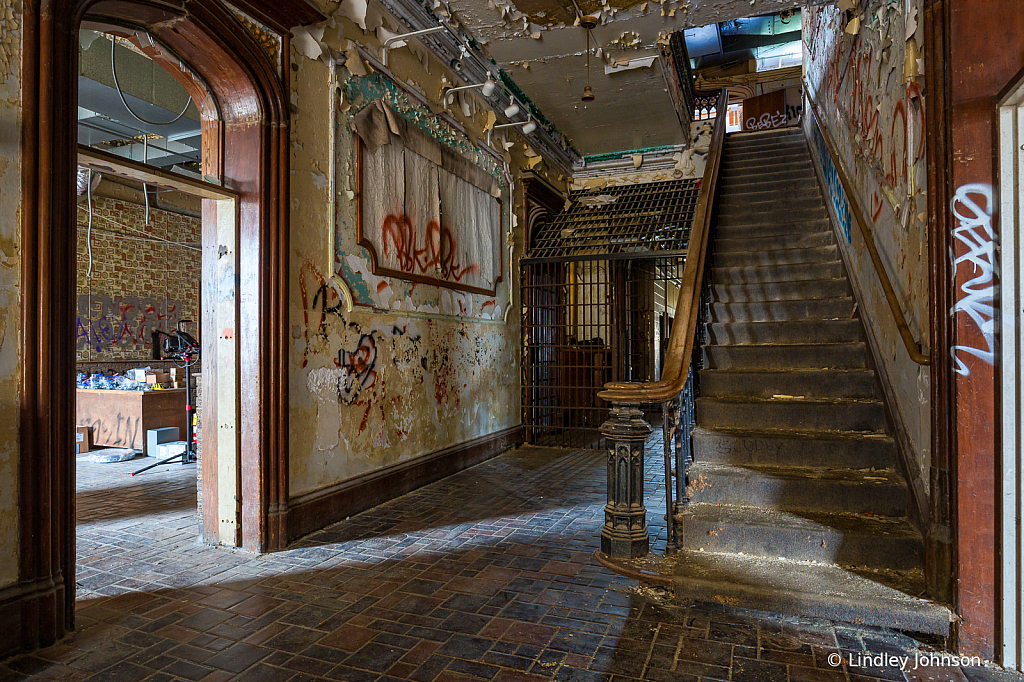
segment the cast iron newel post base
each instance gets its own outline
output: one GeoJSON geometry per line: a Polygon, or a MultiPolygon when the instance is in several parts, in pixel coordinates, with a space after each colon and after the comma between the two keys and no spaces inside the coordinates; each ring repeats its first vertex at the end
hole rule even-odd
{"type": "Polygon", "coordinates": [[[649,552],[649,539],[646,526],[646,510],[644,504],[644,446],[647,438],[654,430],[643,418],[643,414],[637,405],[617,404],[612,407],[610,418],[601,427],[600,431],[608,440],[611,446],[608,456],[607,483],[607,503],[605,509],[605,521],[601,536],[601,550],[608,558],[619,559],[642,558],[649,552]]]}

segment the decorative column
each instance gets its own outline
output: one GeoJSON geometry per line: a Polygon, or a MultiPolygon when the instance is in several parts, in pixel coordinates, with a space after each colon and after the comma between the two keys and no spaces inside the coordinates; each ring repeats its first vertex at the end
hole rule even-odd
{"type": "Polygon", "coordinates": [[[646,439],[653,431],[652,427],[644,421],[643,414],[636,404],[616,404],[612,407],[610,417],[599,430],[612,443],[608,461],[607,482],[607,503],[605,509],[605,522],[601,536],[601,551],[610,558],[617,559],[642,558],[649,552],[649,540],[646,525],[646,510],[644,504],[644,448],[646,439]]]}

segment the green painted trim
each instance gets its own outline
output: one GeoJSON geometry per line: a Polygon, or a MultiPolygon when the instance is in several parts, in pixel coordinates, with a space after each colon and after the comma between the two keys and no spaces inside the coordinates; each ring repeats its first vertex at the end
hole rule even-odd
{"type": "Polygon", "coordinates": [[[608,153],[583,157],[586,163],[598,162],[606,160],[619,158],[635,154],[643,154],[652,152],[665,151],[675,149],[680,145],[666,145],[662,146],[627,151],[608,153]]]}

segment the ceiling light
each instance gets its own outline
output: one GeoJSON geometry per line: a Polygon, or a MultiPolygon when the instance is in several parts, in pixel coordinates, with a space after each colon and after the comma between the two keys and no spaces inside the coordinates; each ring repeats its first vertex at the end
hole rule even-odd
{"type": "Polygon", "coordinates": [[[507,118],[511,118],[515,116],[520,112],[520,108],[515,99],[513,97],[509,106],[505,108],[504,113],[507,118]]]}
{"type": "Polygon", "coordinates": [[[581,100],[585,102],[589,102],[594,101],[595,96],[590,85],[590,31],[599,24],[599,19],[593,15],[586,15],[580,18],[580,24],[586,31],[587,40],[586,57],[587,80],[581,100]]]}
{"type": "Polygon", "coordinates": [[[482,94],[486,97],[492,96],[496,88],[496,84],[489,72],[486,82],[482,83],[451,88],[444,90],[442,97],[445,107],[454,103],[455,95],[456,92],[476,89],[480,89],[482,94]]]}
{"type": "Polygon", "coordinates": [[[526,121],[522,121],[513,123],[497,125],[487,131],[487,144],[491,146],[491,136],[494,131],[507,128],[522,127],[523,134],[528,135],[536,131],[538,126],[531,116],[526,121]]]}

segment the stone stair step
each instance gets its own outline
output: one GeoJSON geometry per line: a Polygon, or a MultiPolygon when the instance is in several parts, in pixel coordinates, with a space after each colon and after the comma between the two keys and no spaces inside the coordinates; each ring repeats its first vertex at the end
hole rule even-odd
{"type": "Polygon", "coordinates": [[[724,267],[813,263],[829,262],[837,260],[837,249],[835,245],[802,249],[791,249],[751,252],[733,252],[718,254],[713,254],[713,267],[724,267]]]}
{"type": "Polygon", "coordinates": [[[802,320],[773,322],[718,322],[707,325],[710,345],[781,344],[817,344],[854,342],[863,340],[862,331],[859,319],[837,319],[835,320],[802,320]]]}
{"type": "MultiPolygon", "coordinates": [[[[891,517],[906,516],[906,484],[896,471],[757,466],[753,465],[736,466],[698,462],[691,466],[689,476],[690,502],[797,511],[817,511],[891,517]]],[[[775,556],[788,556],[780,546],[775,556]]]]}
{"type": "Polygon", "coordinates": [[[723,159],[720,166],[721,172],[741,178],[762,173],[767,174],[785,172],[814,172],[812,163],[809,158],[805,157],[801,160],[795,160],[784,158],[770,158],[754,163],[744,161],[723,159]]]}
{"type": "Polygon", "coordinates": [[[775,208],[786,209],[816,207],[823,205],[820,197],[812,196],[793,198],[787,194],[783,194],[767,192],[731,192],[726,196],[719,196],[719,212],[732,212],[741,211],[746,208],[761,210],[775,208]]]}
{"type": "Polygon", "coordinates": [[[838,400],[842,398],[861,399],[877,398],[873,371],[866,369],[838,370],[834,369],[782,370],[778,371],[705,369],[700,371],[700,392],[703,397],[744,397],[758,399],[772,399],[776,396],[789,396],[797,398],[838,400]]]}
{"type": "Polygon", "coordinates": [[[809,232],[761,237],[717,237],[714,243],[714,253],[743,252],[800,248],[812,248],[831,245],[835,243],[833,233],[829,231],[809,232]]]}
{"type": "Polygon", "coordinates": [[[745,429],[731,430],[698,428],[693,431],[693,446],[701,461],[739,466],[747,465],[867,468],[894,468],[896,460],[895,441],[884,434],[813,433],[786,432],[778,433],[745,429]]]}
{"type": "Polygon", "coordinates": [[[904,575],[895,572],[858,574],[840,567],[824,565],[695,552],[681,552],[674,562],[674,590],[688,599],[804,617],[811,617],[948,637],[953,616],[947,607],[914,596],[924,591],[924,581],[919,571],[904,575]]]}
{"type": "Polygon", "coordinates": [[[769,132],[731,133],[726,140],[725,149],[756,149],[763,145],[767,146],[788,143],[800,142],[807,146],[801,133],[788,130],[778,130],[769,132]]]}
{"type": "Polygon", "coordinates": [[[733,149],[726,149],[723,155],[723,161],[742,163],[753,163],[757,164],[767,161],[797,161],[802,162],[807,160],[807,146],[796,144],[788,145],[772,145],[761,150],[733,149]]]}
{"type": "Polygon", "coordinates": [[[818,320],[851,319],[853,308],[853,298],[840,298],[732,303],[711,303],[711,320],[716,323],[761,322],[780,322],[806,320],[818,320]]]}
{"type": "Polygon", "coordinates": [[[780,208],[769,210],[755,210],[740,212],[720,212],[717,221],[717,225],[746,225],[772,223],[781,221],[792,222],[807,220],[822,220],[828,216],[824,206],[819,203],[815,207],[790,209],[780,208]]]}
{"type": "Polygon", "coordinates": [[[713,299],[718,302],[738,302],[800,300],[815,298],[839,298],[852,294],[846,277],[824,280],[802,280],[787,282],[770,282],[735,284],[716,284],[712,286],[713,299]]]}
{"type": "Polygon", "coordinates": [[[808,561],[852,567],[888,568],[896,570],[910,570],[920,566],[923,550],[922,536],[905,518],[874,516],[869,517],[859,513],[808,511],[788,511],[771,508],[727,505],[690,501],[676,517],[679,522],[681,547],[685,550],[736,554],[769,558],[785,557],[797,561],[808,561]]]}
{"type": "Polygon", "coordinates": [[[717,239],[736,239],[759,238],[826,232],[831,231],[831,227],[826,219],[818,220],[792,221],[747,225],[716,225],[715,234],[717,239]]]}
{"type": "Polygon", "coordinates": [[[852,399],[836,400],[814,399],[790,400],[759,400],[751,398],[718,398],[702,397],[696,399],[697,425],[707,429],[761,429],[777,431],[791,430],[813,432],[826,432],[835,431],[869,433],[882,433],[884,426],[884,411],[882,402],[872,399],[852,399]]]}
{"type": "Polygon", "coordinates": [[[817,179],[813,172],[808,172],[796,177],[780,177],[769,180],[754,176],[741,179],[729,177],[720,177],[718,184],[720,198],[739,193],[774,191],[780,193],[788,193],[819,192],[817,179]]]}
{"type": "Polygon", "coordinates": [[[728,216],[760,216],[765,215],[774,216],[783,215],[787,213],[811,211],[826,208],[821,199],[816,197],[790,201],[780,197],[772,200],[754,202],[745,200],[740,195],[734,199],[719,202],[719,217],[728,216]]]}

